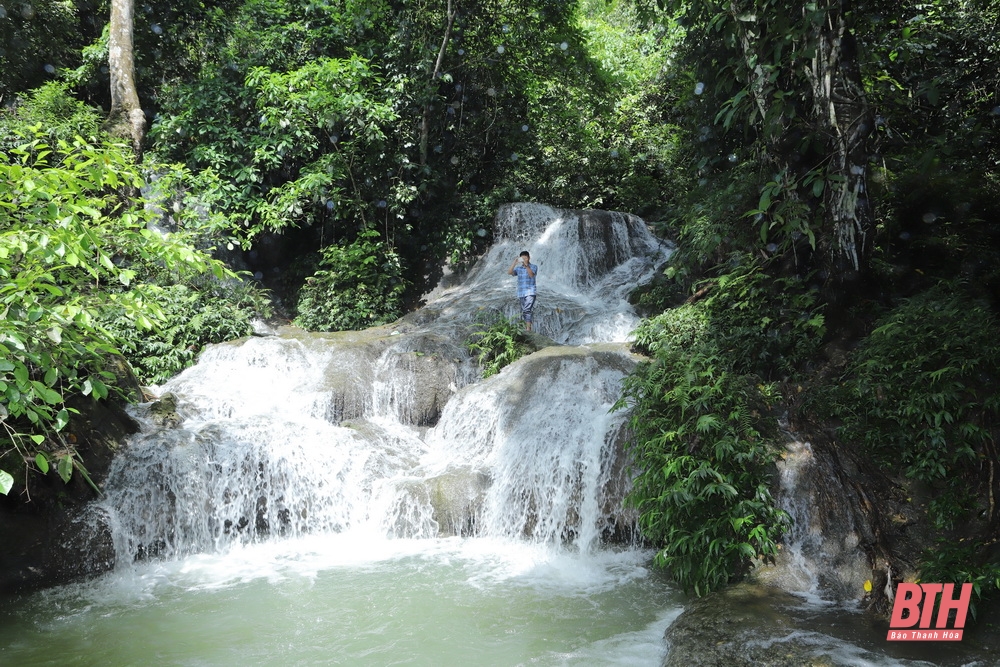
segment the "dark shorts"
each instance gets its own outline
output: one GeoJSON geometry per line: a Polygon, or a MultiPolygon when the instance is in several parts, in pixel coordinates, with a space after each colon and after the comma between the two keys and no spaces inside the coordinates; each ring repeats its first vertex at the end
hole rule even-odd
{"type": "Polygon", "coordinates": [[[532,316],[534,304],[536,299],[536,295],[528,295],[519,298],[521,307],[522,319],[526,322],[532,322],[532,316]]]}

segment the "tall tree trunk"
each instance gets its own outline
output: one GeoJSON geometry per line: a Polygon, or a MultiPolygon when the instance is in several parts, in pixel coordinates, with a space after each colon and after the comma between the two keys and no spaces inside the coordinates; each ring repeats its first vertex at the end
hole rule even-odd
{"type": "Polygon", "coordinates": [[[141,158],[143,141],[145,134],[145,115],[140,105],[136,87],[133,42],[133,26],[134,0],[112,0],[111,9],[109,45],[109,64],[111,91],[111,110],[105,127],[112,135],[130,139],[138,162],[141,158]]]}
{"type": "Polygon", "coordinates": [[[828,272],[827,280],[834,286],[846,286],[866,271],[872,250],[873,216],[866,185],[868,163],[867,142],[874,128],[874,120],[863,89],[856,40],[848,24],[850,0],[834,0],[828,4],[825,21],[815,28],[815,55],[806,73],[812,88],[816,127],[827,137],[827,148],[830,159],[828,173],[836,178],[827,178],[824,200],[829,231],[822,235],[821,249],[824,264],[828,272]]]}
{"type": "MultiPolygon", "coordinates": [[[[446,13],[447,21],[444,34],[431,77],[429,96],[433,94],[441,68],[456,15],[456,11],[453,7],[452,0],[448,0],[446,13]]],[[[421,126],[419,146],[420,150],[420,164],[426,166],[428,150],[430,119],[430,99],[424,104],[421,126]]]]}

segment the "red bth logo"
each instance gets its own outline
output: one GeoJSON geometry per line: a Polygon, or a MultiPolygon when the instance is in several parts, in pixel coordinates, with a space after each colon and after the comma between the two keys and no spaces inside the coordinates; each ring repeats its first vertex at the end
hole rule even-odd
{"type": "Polygon", "coordinates": [[[962,638],[972,591],[972,583],[962,584],[960,595],[956,600],[954,596],[955,584],[927,583],[920,584],[908,583],[900,583],[897,588],[887,639],[891,641],[958,641],[962,638]],[[940,595],[934,627],[930,627],[939,593],[940,595]],[[952,611],[954,611],[954,620],[950,627],[948,621],[952,611]]]}

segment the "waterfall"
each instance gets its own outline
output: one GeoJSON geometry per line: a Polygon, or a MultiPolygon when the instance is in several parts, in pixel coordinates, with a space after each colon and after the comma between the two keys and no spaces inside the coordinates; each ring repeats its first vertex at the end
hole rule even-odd
{"type": "Polygon", "coordinates": [[[637,286],[649,281],[672,249],[649,232],[644,221],[634,215],[602,211],[565,211],[538,204],[507,204],[498,213],[495,228],[495,242],[456,287],[436,290],[423,310],[426,318],[434,317],[449,321],[468,322],[484,311],[500,312],[509,317],[518,317],[519,311],[514,295],[514,278],[506,276],[507,269],[522,250],[528,250],[539,271],[534,330],[560,343],[578,345],[595,342],[624,341],[640,320],[626,300],[628,293],[637,286]]]}
{"type": "Polygon", "coordinates": [[[829,458],[828,449],[811,444],[786,430],[785,452],[778,465],[780,483],[777,498],[780,505],[792,518],[791,530],[784,536],[782,549],[775,567],[759,569],[757,578],[817,603],[825,604],[843,600],[857,600],[863,583],[872,571],[861,547],[862,543],[871,539],[865,532],[865,523],[856,504],[836,474],[837,466],[829,458]]]}
{"type": "Polygon", "coordinates": [[[499,537],[591,551],[606,537],[628,531],[632,519],[620,507],[629,480],[622,451],[624,415],[610,412],[622,380],[635,364],[623,341],[638,319],[625,300],[628,291],[650,277],[669,251],[635,216],[602,212],[572,212],[524,203],[506,206],[498,213],[496,242],[458,286],[439,289],[421,311],[392,325],[359,332],[312,334],[288,327],[275,336],[250,338],[208,348],[196,365],[155,390],[176,395],[179,426],[148,420],[149,404],[136,410],[144,428],[115,459],[100,509],[112,531],[119,563],[150,556],[173,558],[224,551],[237,545],[315,534],[360,534],[391,538],[427,538],[451,535],[499,537]],[[532,354],[482,382],[464,343],[483,310],[515,314],[514,283],[505,270],[524,247],[540,267],[536,330],[561,343],[532,354]]]}

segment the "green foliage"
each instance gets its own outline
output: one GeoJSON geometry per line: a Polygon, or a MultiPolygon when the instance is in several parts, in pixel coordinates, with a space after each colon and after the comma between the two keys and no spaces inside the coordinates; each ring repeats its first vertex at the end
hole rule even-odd
{"type": "Polygon", "coordinates": [[[857,442],[880,464],[942,489],[927,511],[938,527],[949,527],[967,516],[976,486],[974,482],[980,459],[991,455],[994,438],[991,427],[1000,415],[1000,400],[993,379],[1000,375],[1000,346],[996,344],[997,318],[986,305],[968,297],[960,287],[943,285],[905,300],[882,318],[852,358],[844,376],[838,412],[843,416],[842,437],[857,442]]]}
{"type": "Polygon", "coordinates": [[[633,432],[631,451],[637,474],[627,501],[640,512],[639,524],[643,534],[658,547],[656,559],[684,589],[701,596],[745,575],[756,558],[766,560],[776,555],[776,540],[787,529],[788,515],[775,506],[769,487],[772,452],[765,436],[775,428],[774,418],[766,415],[770,401],[775,399],[772,389],[753,376],[736,374],[725,357],[714,352],[709,337],[702,333],[697,344],[690,348],[684,344],[692,338],[692,318],[680,317],[677,331],[667,326],[652,362],[642,365],[626,379],[619,407],[631,406],[630,426],[633,432]]]}
{"type": "Polygon", "coordinates": [[[643,321],[634,333],[635,345],[642,350],[653,354],[663,345],[689,346],[708,335],[736,372],[743,374],[756,374],[771,380],[792,373],[817,352],[826,330],[822,304],[817,291],[805,281],[796,277],[772,277],[757,263],[749,261],[716,278],[704,283],[705,296],[695,304],[682,306],[643,321]]]}
{"type": "Polygon", "coordinates": [[[154,214],[127,198],[143,181],[125,146],[110,144],[94,146],[81,139],[49,146],[40,133],[34,139],[0,155],[0,398],[1,447],[38,464],[37,452],[54,461],[64,480],[75,469],[87,476],[72,445],[62,435],[72,412],[65,402],[73,393],[105,398],[113,388],[114,374],[106,370],[104,360],[117,352],[97,323],[101,312],[112,306],[136,329],[153,329],[160,313],[146,286],[136,282],[137,276],[157,272],[191,277],[208,273],[221,277],[228,273],[222,265],[187,244],[182,234],[163,235],[146,228],[154,214]]]}
{"type": "MultiPolygon", "coordinates": [[[[669,46],[664,29],[640,22],[626,3],[591,3],[582,15],[574,2],[492,0],[453,4],[454,16],[447,16],[447,3],[369,2],[306,3],[294,1],[249,0],[227,4],[226,16],[196,5],[170,19],[172,52],[165,48],[156,100],[161,106],[151,129],[152,154],[183,163],[196,174],[209,168],[217,177],[222,210],[237,227],[233,232],[247,246],[262,232],[295,233],[316,249],[353,240],[359,230],[376,226],[396,250],[412,300],[437,278],[426,258],[449,256],[457,265],[481,251],[498,205],[513,200],[535,200],[576,207],[591,206],[643,212],[663,209],[663,193],[672,194],[674,130],[663,122],[662,88],[649,83],[658,76],[658,60],[669,46]],[[599,60],[591,59],[589,43],[599,51],[599,60]],[[201,32],[191,16],[202,16],[201,32]]],[[[155,7],[149,20],[166,9],[155,7]]]]}
{"type": "Polygon", "coordinates": [[[76,5],[66,0],[33,0],[29,2],[5,3],[0,6],[0,44],[2,48],[0,55],[0,106],[11,103],[8,94],[18,94],[37,86],[50,79],[60,69],[72,65],[78,56],[78,50],[81,45],[76,5]]]}
{"type": "Polygon", "coordinates": [[[497,314],[479,319],[477,328],[466,342],[466,346],[477,359],[483,370],[482,375],[485,379],[496,374],[503,368],[530,352],[530,348],[526,343],[523,325],[517,320],[497,314]]]}
{"type": "Polygon", "coordinates": [[[773,558],[777,541],[788,525],[788,514],[776,507],[769,488],[775,452],[768,441],[777,431],[771,407],[779,398],[774,387],[760,379],[778,372],[790,372],[815,349],[824,331],[815,296],[798,280],[769,278],[758,266],[751,265],[718,278],[708,296],[644,321],[634,334],[636,347],[654,357],[626,379],[618,408],[631,407],[632,454],[637,475],[628,502],[640,511],[640,529],[658,548],[657,563],[667,568],[680,585],[701,595],[743,576],[756,560],[773,558]]]}
{"type": "Polygon", "coordinates": [[[994,597],[1000,589],[1000,562],[988,559],[987,553],[991,545],[974,542],[959,543],[941,540],[936,547],[923,551],[918,568],[921,580],[929,582],[954,582],[957,587],[964,583],[972,583],[972,599],[969,606],[969,612],[975,620],[980,604],[994,597]]]}
{"type": "Polygon", "coordinates": [[[295,323],[303,328],[320,331],[353,330],[388,323],[402,315],[402,298],[406,285],[402,276],[402,269],[397,251],[385,242],[375,230],[368,230],[359,235],[355,241],[344,245],[332,245],[323,249],[319,267],[300,292],[295,323]]]}
{"type": "Polygon", "coordinates": [[[16,104],[11,107],[0,110],[0,150],[9,150],[25,142],[35,140],[39,131],[44,133],[48,144],[57,144],[60,140],[71,142],[78,136],[93,140],[99,136],[102,119],[99,110],[89,106],[73,97],[67,84],[60,82],[49,82],[19,97],[16,104]]]}
{"type": "Polygon", "coordinates": [[[146,296],[155,301],[161,315],[153,331],[141,331],[134,327],[121,307],[106,308],[99,315],[97,323],[131,364],[140,382],[152,384],[162,383],[196,361],[198,355],[204,346],[246,336],[252,333],[252,319],[267,307],[261,294],[249,286],[196,290],[182,284],[162,286],[151,285],[146,296]]]}

